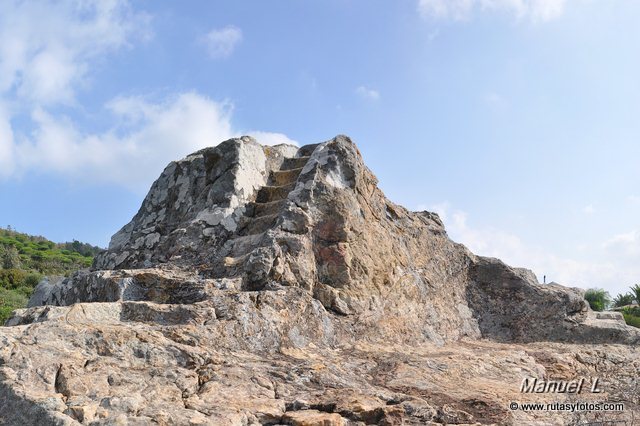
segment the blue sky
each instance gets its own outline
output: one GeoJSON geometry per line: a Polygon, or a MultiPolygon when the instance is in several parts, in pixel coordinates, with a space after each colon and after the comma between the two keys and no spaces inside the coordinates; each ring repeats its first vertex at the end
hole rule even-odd
{"type": "Polygon", "coordinates": [[[640,280],[640,138],[640,3],[621,0],[412,0],[234,1],[190,2],[105,0],[101,1],[7,1],[0,3],[0,224],[60,241],[76,239],[106,246],[111,235],[134,215],[149,186],[168,162],[234,135],[251,133],[264,143],[315,143],[342,133],[352,136],[390,199],[409,208],[436,210],[442,215],[453,239],[464,243],[477,253],[499,257],[566,285],[607,288],[613,295],[640,280]]]}

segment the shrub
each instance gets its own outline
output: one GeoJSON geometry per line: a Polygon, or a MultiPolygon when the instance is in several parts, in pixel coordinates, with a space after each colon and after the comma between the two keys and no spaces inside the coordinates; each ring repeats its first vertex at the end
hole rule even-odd
{"type": "Polygon", "coordinates": [[[635,327],[640,328],[640,316],[636,316],[623,313],[624,318],[626,323],[631,326],[635,327]]]}
{"type": "Polygon", "coordinates": [[[23,286],[27,277],[27,272],[19,269],[0,269],[0,287],[7,289],[14,289],[18,287],[23,286]]]}
{"type": "Polygon", "coordinates": [[[602,289],[593,288],[586,291],[584,297],[589,303],[592,310],[597,311],[602,311],[606,309],[609,305],[611,301],[609,293],[602,289]]]}
{"type": "Polygon", "coordinates": [[[10,316],[15,309],[13,307],[2,304],[0,304],[0,326],[3,325],[10,316]]]}
{"type": "Polygon", "coordinates": [[[625,321],[628,325],[640,328],[640,307],[628,307],[623,309],[622,313],[624,317],[625,321]]]}
{"type": "Polygon", "coordinates": [[[622,310],[623,313],[629,315],[633,316],[640,317],[640,307],[628,307],[622,310]]]}
{"type": "Polygon", "coordinates": [[[613,306],[616,307],[621,307],[632,304],[634,301],[634,295],[630,293],[625,293],[627,294],[618,294],[613,300],[613,306]]]}
{"type": "Polygon", "coordinates": [[[19,309],[25,306],[28,300],[28,294],[25,294],[25,290],[30,293],[30,289],[21,288],[9,290],[0,288],[0,325],[4,324],[4,323],[15,309],[19,309]]]}
{"type": "Polygon", "coordinates": [[[33,288],[37,286],[37,284],[41,281],[43,277],[41,274],[32,272],[33,273],[30,273],[25,277],[24,284],[27,287],[33,288]]]}

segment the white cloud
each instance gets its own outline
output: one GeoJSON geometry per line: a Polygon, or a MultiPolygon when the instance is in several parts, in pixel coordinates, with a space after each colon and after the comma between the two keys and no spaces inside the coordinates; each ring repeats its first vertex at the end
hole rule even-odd
{"type": "Polygon", "coordinates": [[[376,101],[380,99],[380,93],[376,90],[369,88],[365,86],[360,86],[356,88],[356,93],[361,97],[364,99],[372,101],[376,101]]]}
{"type": "Polygon", "coordinates": [[[594,208],[593,204],[589,204],[583,208],[583,212],[588,215],[593,215],[596,211],[595,206],[594,208]]]}
{"type": "MultiPolygon", "coordinates": [[[[149,36],[149,18],[146,14],[133,12],[126,0],[107,0],[96,2],[80,0],[64,0],[56,1],[36,0],[27,2],[10,0],[0,2],[0,177],[6,177],[20,171],[22,165],[26,160],[25,150],[29,147],[28,143],[17,144],[17,139],[22,139],[12,127],[12,120],[30,110],[32,119],[39,127],[35,138],[46,137],[49,142],[41,148],[63,147],[67,142],[62,139],[69,135],[69,123],[54,123],[42,108],[61,104],[74,105],[77,88],[87,86],[90,64],[108,53],[127,46],[133,37],[145,38],[149,36]]],[[[49,149],[42,152],[30,153],[35,157],[52,156],[48,163],[60,163],[58,156],[49,149]]]]}
{"type": "Polygon", "coordinates": [[[275,133],[259,131],[247,131],[246,134],[253,137],[260,143],[264,145],[274,145],[285,144],[298,145],[298,142],[291,139],[284,134],[280,133],[275,133]]]}
{"type": "Polygon", "coordinates": [[[509,103],[504,97],[499,94],[495,92],[488,92],[484,97],[484,101],[486,105],[490,108],[495,111],[503,111],[509,107],[509,103]]]}
{"type": "Polygon", "coordinates": [[[423,17],[443,19],[462,20],[468,19],[470,15],[475,2],[475,0],[419,0],[418,8],[423,17]]]}
{"type": "Polygon", "coordinates": [[[70,103],[74,100],[75,88],[84,84],[90,60],[127,45],[130,38],[135,35],[148,37],[149,19],[145,14],[133,13],[126,0],[108,0],[92,2],[78,0],[46,1],[9,1],[0,2],[0,96],[9,94],[17,102],[23,101],[37,104],[70,103]]]}
{"type": "Polygon", "coordinates": [[[429,33],[427,36],[427,40],[428,42],[432,42],[438,38],[440,34],[440,30],[437,28],[433,30],[429,32],[429,33]]]}
{"type": "Polygon", "coordinates": [[[429,19],[439,19],[446,20],[463,21],[471,19],[473,14],[477,12],[497,12],[506,13],[519,20],[527,19],[533,22],[543,22],[558,18],[563,14],[566,0],[419,0],[418,5],[418,10],[423,17],[429,19]]]}
{"type": "Polygon", "coordinates": [[[640,196],[636,195],[630,195],[627,197],[627,201],[634,204],[640,204],[640,196]]]}
{"type": "MultiPolygon", "coordinates": [[[[623,256],[637,260],[640,255],[640,231],[636,230],[631,230],[633,231],[616,235],[606,241],[603,245],[604,248],[614,253],[618,256],[623,256]]],[[[640,281],[640,274],[637,279],[640,281]]]]}
{"type": "MultiPolygon", "coordinates": [[[[146,190],[151,182],[169,162],[202,148],[216,145],[221,141],[245,133],[232,129],[232,105],[225,102],[217,102],[194,92],[180,94],[158,103],[153,103],[141,97],[120,97],[109,102],[106,107],[114,116],[116,122],[125,123],[119,127],[100,134],[83,134],[67,119],[53,116],[41,109],[34,110],[32,119],[37,126],[32,137],[9,148],[14,152],[12,162],[15,167],[14,173],[24,173],[28,171],[53,172],[91,182],[99,181],[119,184],[137,190],[146,190]]],[[[283,134],[257,131],[248,132],[263,144],[296,143],[283,134]]]]}
{"type": "Polygon", "coordinates": [[[540,281],[547,275],[547,282],[555,281],[565,285],[585,288],[600,287],[607,289],[612,295],[627,291],[627,287],[640,279],[640,266],[637,261],[640,251],[640,232],[635,231],[613,237],[599,247],[593,247],[588,250],[577,250],[572,259],[554,254],[552,245],[541,247],[528,244],[515,234],[491,227],[474,227],[469,224],[467,212],[453,209],[449,203],[444,202],[430,207],[424,205],[418,206],[418,210],[430,210],[439,214],[446,226],[447,232],[453,240],[464,244],[473,252],[480,255],[498,258],[513,266],[531,269],[536,273],[540,281]]]}
{"type": "MultiPolygon", "coordinates": [[[[146,39],[150,33],[150,19],[146,14],[134,12],[126,0],[104,0],[93,2],[83,0],[29,1],[0,1],[0,178],[9,178],[28,173],[53,173],[90,183],[98,181],[115,183],[144,191],[167,163],[206,146],[211,146],[240,133],[231,126],[232,105],[226,102],[217,102],[195,92],[177,94],[159,102],[151,102],[148,98],[132,96],[115,98],[104,107],[118,125],[103,132],[86,133],[57,107],[61,104],[77,107],[76,91],[89,85],[92,68],[111,52],[129,46],[133,39],[146,39]],[[25,135],[12,128],[12,121],[30,119],[31,128],[25,135]]],[[[227,27],[207,34],[208,46],[212,55],[228,55],[242,38],[242,32],[234,27],[227,27]]],[[[265,143],[293,142],[284,135],[265,132],[252,132],[265,143]]]]}
{"type": "Polygon", "coordinates": [[[206,47],[210,57],[215,59],[228,57],[233,52],[237,45],[241,42],[243,37],[241,29],[234,26],[227,26],[220,29],[213,29],[202,38],[202,41],[206,47]]]}
{"type": "Polygon", "coordinates": [[[14,169],[13,159],[14,141],[13,132],[8,114],[4,105],[0,104],[0,177],[10,175],[14,169]]]}
{"type": "MultiPolygon", "coordinates": [[[[84,142],[87,146],[96,145],[106,154],[106,161],[96,158],[97,164],[92,173],[95,178],[111,180],[127,185],[148,182],[169,162],[203,147],[216,144],[231,136],[230,105],[218,103],[195,93],[185,93],[173,97],[163,102],[154,104],[140,97],[120,98],[107,105],[116,114],[116,122],[122,117],[131,123],[130,128],[124,135],[118,137],[114,131],[101,135],[89,135],[84,142]]],[[[89,160],[94,160],[88,152],[89,160]]]]}

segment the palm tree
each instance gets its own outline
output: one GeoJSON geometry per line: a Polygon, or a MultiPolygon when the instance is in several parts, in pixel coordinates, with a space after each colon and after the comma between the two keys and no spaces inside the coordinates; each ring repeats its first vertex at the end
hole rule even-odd
{"type": "Polygon", "coordinates": [[[632,285],[631,290],[635,299],[636,303],[640,304],[640,284],[637,284],[633,286],[632,285]]]}
{"type": "Polygon", "coordinates": [[[633,303],[634,299],[634,295],[631,293],[628,293],[624,294],[618,294],[613,300],[613,306],[616,307],[621,307],[625,306],[630,305],[633,303]]]}

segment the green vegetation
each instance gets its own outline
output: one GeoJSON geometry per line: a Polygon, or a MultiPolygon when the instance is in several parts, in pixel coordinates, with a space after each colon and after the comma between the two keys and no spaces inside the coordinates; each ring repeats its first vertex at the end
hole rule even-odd
{"type": "Polygon", "coordinates": [[[8,318],[15,309],[23,308],[27,304],[32,288],[26,287],[20,287],[16,289],[6,289],[0,287],[0,326],[8,318]]]}
{"type": "Polygon", "coordinates": [[[637,284],[631,287],[630,288],[632,293],[633,299],[634,299],[636,303],[640,304],[640,284],[637,284]]]}
{"type": "Polygon", "coordinates": [[[0,256],[2,269],[21,269],[29,271],[38,271],[45,274],[63,274],[75,270],[90,266],[93,258],[100,250],[100,248],[76,241],[59,244],[54,243],[40,236],[32,236],[14,231],[10,229],[0,229],[0,256]]]}
{"type": "Polygon", "coordinates": [[[613,306],[616,307],[623,307],[634,303],[634,297],[631,293],[627,293],[625,294],[620,294],[616,296],[613,300],[613,306]]]}
{"type": "Polygon", "coordinates": [[[640,283],[630,287],[631,292],[624,294],[620,294],[614,298],[614,307],[624,308],[621,311],[627,324],[636,327],[640,328],[640,307],[631,305],[635,304],[640,304],[640,283]]]}
{"type": "Polygon", "coordinates": [[[67,276],[76,271],[90,266],[94,256],[102,249],[77,241],[57,244],[39,236],[33,236],[14,231],[10,227],[6,229],[0,228],[0,324],[4,323],[13,310],[25,307],[29,297],[37,283],[46,275],[60,275],[67,276]]]}
{"type": "Polygon", "coordinates": [[[586,291],[584,297],[589,303],[592,310],[597,311],[602,311],[606,309],[609,305],[611,303],[611,299],[609,293],[602,289],[593,288],[586,291]]]}
{"type": "Polygon", "coordinates": [[[640,328],[640,308],[636,307],[634,308],[625,308],[622,312],[626,323],[629,325],[640,328]]]}

